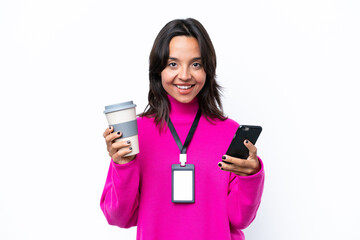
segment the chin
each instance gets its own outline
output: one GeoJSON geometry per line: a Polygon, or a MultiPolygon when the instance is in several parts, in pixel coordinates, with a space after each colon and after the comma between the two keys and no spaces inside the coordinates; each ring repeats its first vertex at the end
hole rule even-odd
{"type": "Polygon", "coordinates": [[[178,96],[180,97],[175,97],[175,98],[178,102],[185,103],[189,103],[195,98],[193,97],[186,97],[178,96]]]}

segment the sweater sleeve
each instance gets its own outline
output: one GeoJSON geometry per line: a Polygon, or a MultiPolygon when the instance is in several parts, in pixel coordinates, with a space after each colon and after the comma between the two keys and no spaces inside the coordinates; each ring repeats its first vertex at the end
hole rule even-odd
{"type": "Polygon", "coordinates": [[[263,164],[260,158],[259,159],[261,166],[261,170],[257,173],[253,175],[249,176],[241,176],[231,173],[230,176],[229,188],[227,200],[227,208],[229,219],[231,226],[237,229],[244,229],[249,226],[254,219],[260,204],[264,185],[264,169],[263,164]]]}
{"type": "Polygon", "coordinates": [[[128,163],[121,165],[114,163],[111,159],[111,161],[105,185],[101,198],[100,206],[109,224],[118,226],[124,228],[129,228],[137,225],[139,202],[140,193],[139,192],[140,174],[139,165],[136,157],[135,159],[128,163]]]}

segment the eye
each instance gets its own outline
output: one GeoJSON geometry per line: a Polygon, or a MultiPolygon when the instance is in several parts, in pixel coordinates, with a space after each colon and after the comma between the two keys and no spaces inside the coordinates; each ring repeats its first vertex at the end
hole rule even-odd
{"type": "Polygon", "coordinates": [[[194,65],[193,66],[196,68],[201,68],[202,67],[200,63],[196,62],[192,64],[194,65]]]}
{"type": "Polygon", "coordinates": [[[176,67],[178,65],[174,62],[171,62],[167,65],[171,67],[176,67]]]}

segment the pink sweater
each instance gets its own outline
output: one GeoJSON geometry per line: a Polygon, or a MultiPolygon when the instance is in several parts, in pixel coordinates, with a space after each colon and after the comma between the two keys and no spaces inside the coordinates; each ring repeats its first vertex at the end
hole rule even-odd
{"type": "MultiPolygon", "coordinates": [[[[245,238],[241,230],[247,227],[254,219],[261,200],[264,181],[264,172],[261,160],[261,170],[254,175],[245,177],[220,170],[217,164],[221,161],[234,135],[239,124],[230,119],[223,121],[214,119],[212,124],[202,116],[198,126],[187,150],[187,163],[195,165],[195,203],[171,203],[171,164],[179,164],[179,150],[168,128],[160,133],[154,122],[154,118],[142,117],[138,118],[138,132],[140,148],[140,152],[132,162],[122,165],[111,162],[101,200],[101,208],[109,224],[125,228],[137,226],[137,240],[240,240],[245,238]]],[[[187,104],[178,103],[173,97],[169,96],[171,107],[170,117],[182,142],[184,142],[198,109],[197,98],[187,104]]]]}

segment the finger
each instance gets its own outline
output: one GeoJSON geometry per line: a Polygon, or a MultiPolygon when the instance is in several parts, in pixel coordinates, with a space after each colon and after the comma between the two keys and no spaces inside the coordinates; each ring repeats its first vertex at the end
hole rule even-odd
{"type": "Polygon", "coordinates": [[[122,134],[119,130],[118,132],[115,132],[110,134],[105,137],[106,142],[109,147],[112,142],[113,141],[118,138],[122,136],[122,134]]]}
{"type": "Polygon", "coordinates": [[[229,163],[233,165],[235,165],[240,168],[254,168],[254,162],[243,159],[238,158],[229,156],[224,154],[222,158],[225,163],[229,163]]]}
{"type": "Polygon", "coordinates": [[[249,140],[245,140],[244,143],[244,144],[249,150],[249,158],[257,158],[257,149],[249,140]]]}
{"type": "Polygon", "coordinates": [[[113,161],[118,164],[125,164],[135,159],[136,155],[132,155],[130,156],[124,157],[119,159],[115,159],[115,160],[112,158],[113,161]]]}
{"type": "Polygon", "coordinates": [[[245,168],[234,165],[236,164],[231,164],[223,162],[219,162],[218,165],[219,166],[221,170],[231,172],[237,174],[237,175],[246,176],[250,175],[254,173],[254,169],[250,168],[245,168]]]}
{"type": "Polygon", "coordinates": [[[114,155],[119,149],[123,148],[130,147],[131,144],[130,140],[122,140],[124,141],[113,142],[109,145],[107,149],[109,153],[110,156],[114,155]]]}
{"type": "Polygon", "coordinates": [[[112,156],[113,161],[117,162],[117,163],[122,160],[124,160],[124,155],[125,155],[132,152],[132,147],[125,147],[127,148],[122,148],[120,149],[114,154],[112,156]]]}
{"type": "Polygon", "coordinates": [[[117,151],[121,148],[128,147],[131,145],[131,141],[129,140],[125,140],[121,141],[114,142],[111,144],[111,148],[115,150],[116,151],[117,151]]]}
{"type": "Polygon", "coordinates": [[[113,130],[113,127],[112,126],[108,126],[110,127],[108,128],[104,131],[103,136],[104,138],[110,134],[113,130]]]}

